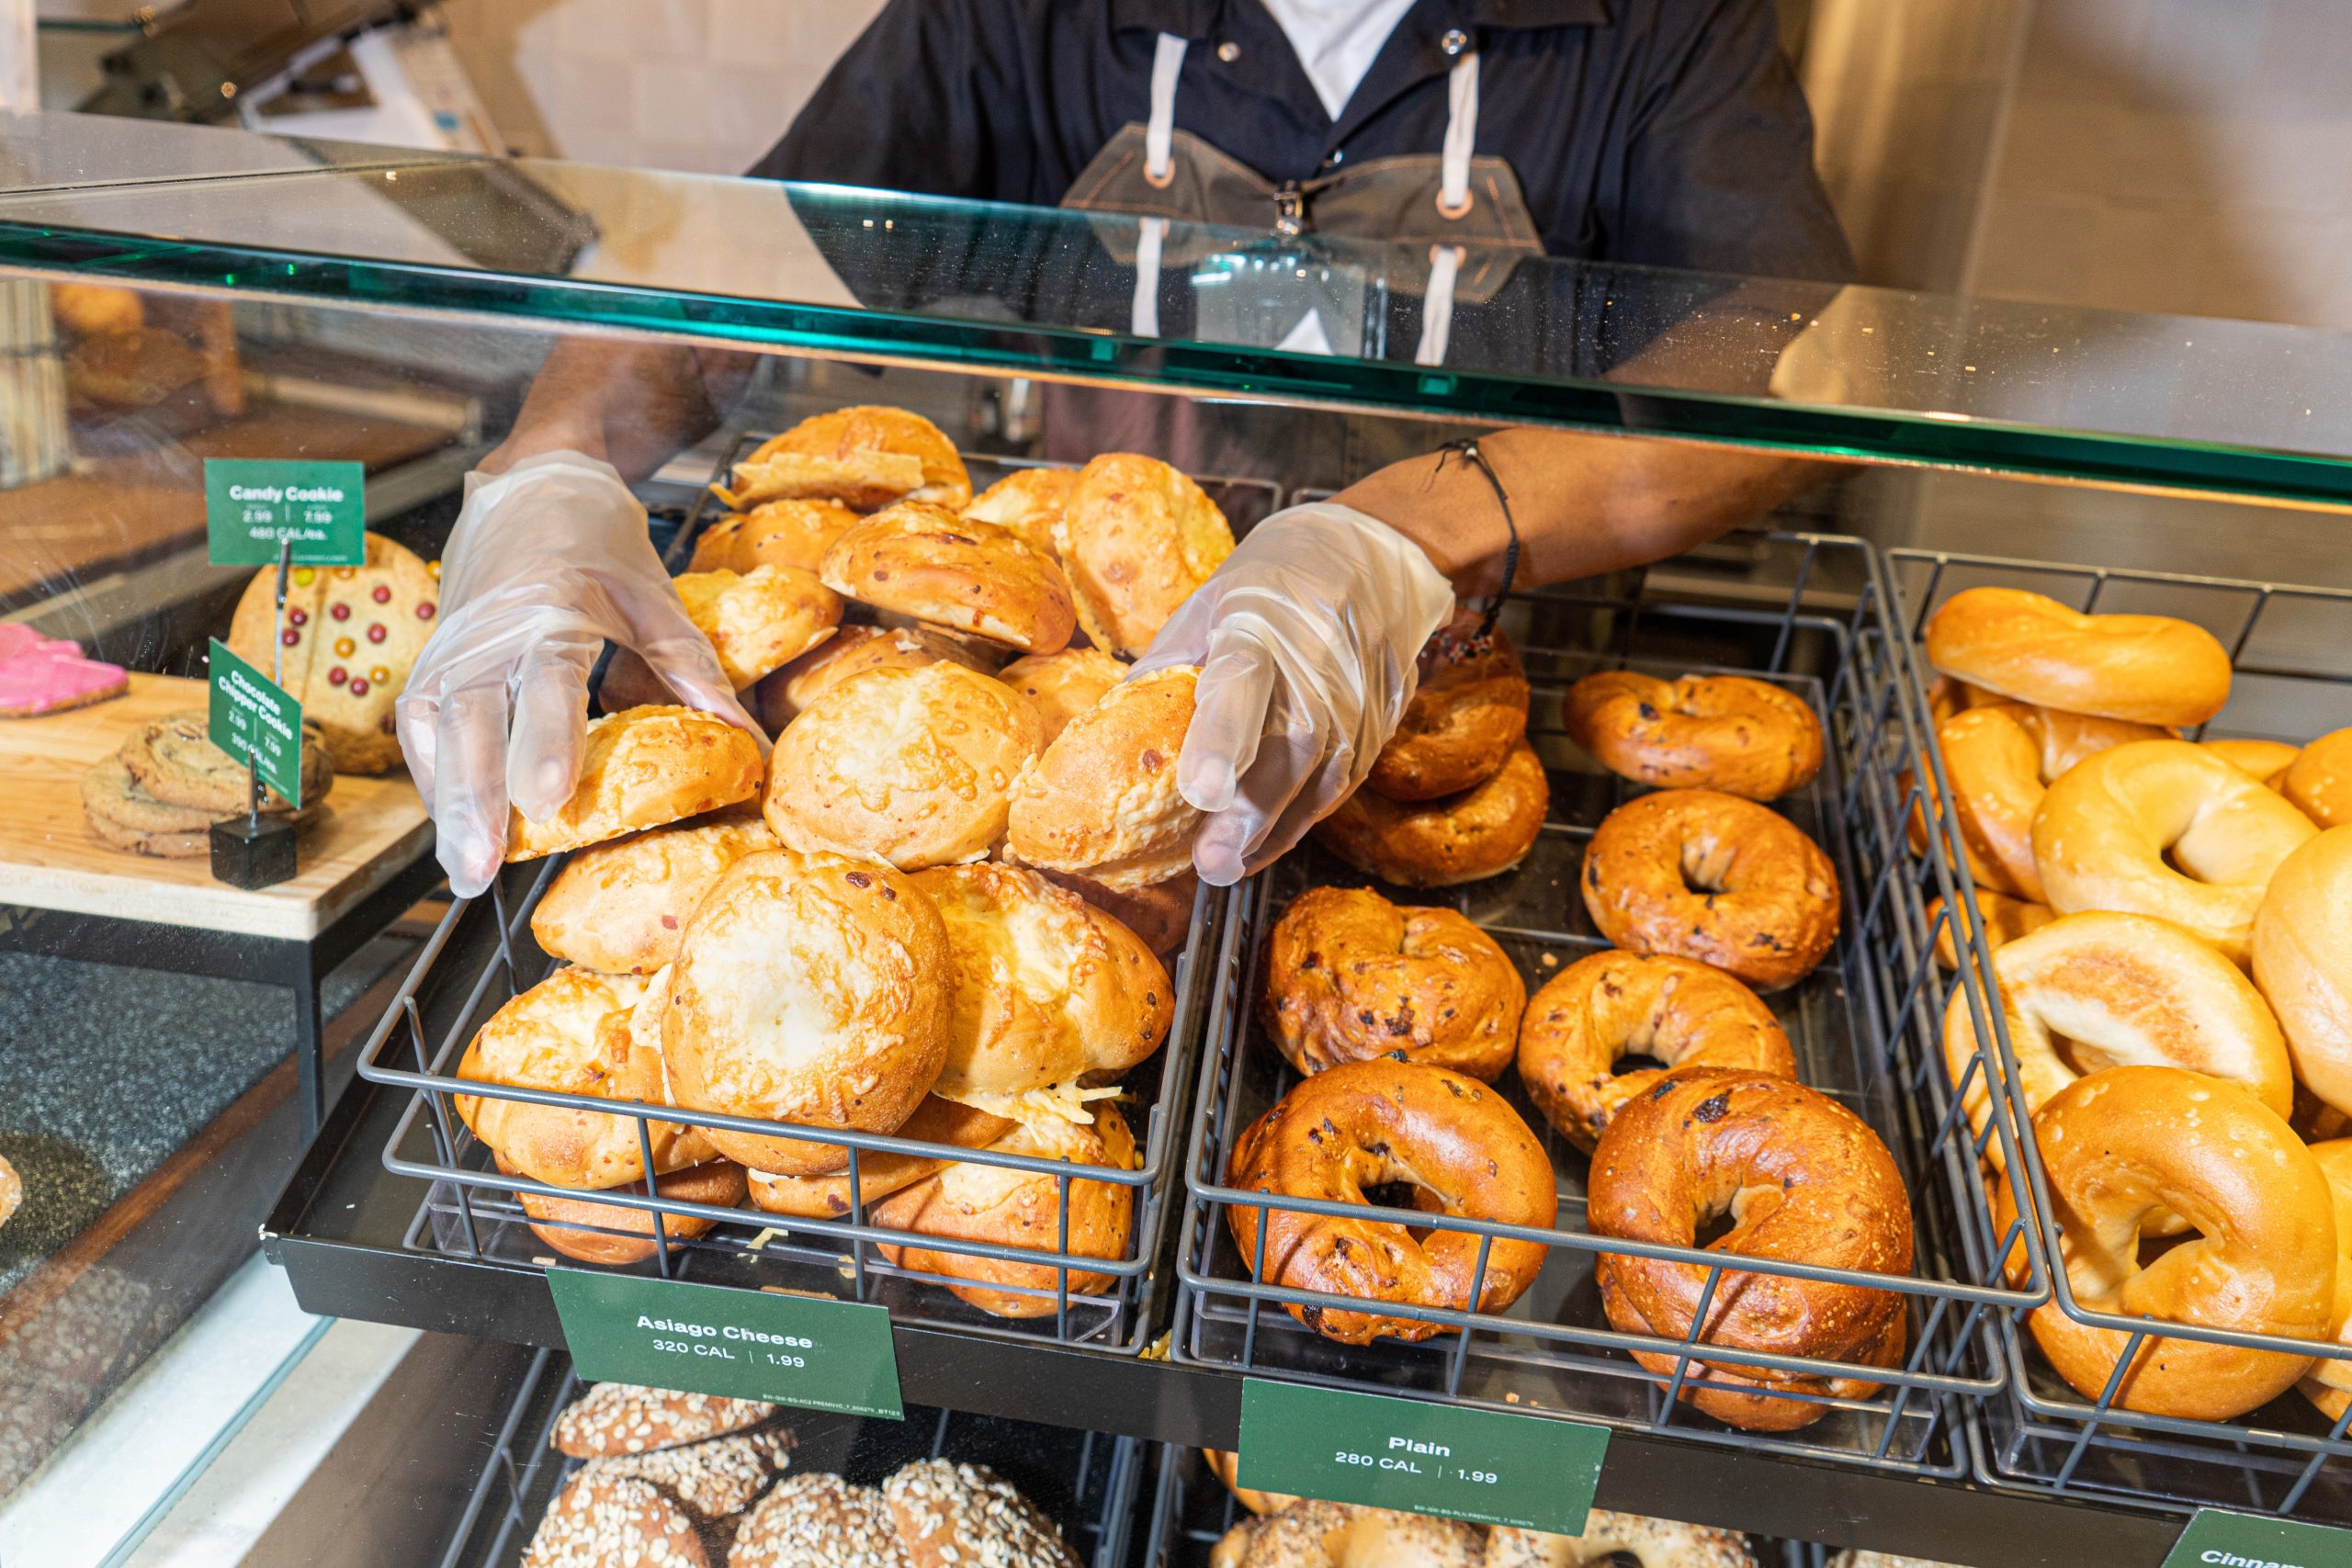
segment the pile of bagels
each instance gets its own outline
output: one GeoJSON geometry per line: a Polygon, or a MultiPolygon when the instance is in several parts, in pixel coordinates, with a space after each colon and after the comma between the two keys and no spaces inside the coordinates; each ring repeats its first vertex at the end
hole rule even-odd
{"type": "MultiPolygon", "coordinates": [[[[1101,1293],[1111,1276],[922,1246],[965,1242],[1118,1260],[1131,1246],[1135,1186],[955,1157],[964,1150],[1130,1172],[1138,1164],[1119,1082],[1168,1041],[1176,1002],[1166,960],[1183,943],[1194,899],[1189,850],[1199,819],[1174,785],[1196,672],[1181,667],[1127,682],[1125,663],[1232,547],[1225,519],[1192,479],[1148,457],[1107,455],[1075,471],[1023,470],[977,497],[948,438],[907,411],[859,406],[811,418],[753,452],[721,494],[736,510],[700,538],[680,593],[750,708],[776,728],[772,745],[715,716],[660,701],[634,702],[590,720],[577,790],[547,819],[511,818],[509,860],[568,853],[530,914],[534,937],[562,965],[498,1010],[468,1045],[458,1077],[675,1110],[662,1120],[458,1095],[456,1109],[503,1172],[564,1191],[517,1191],[533,1231],[558,1253],[610,1266],[639,1262],[655,1251],[651,1213],[595,1199],[621,1190],[788,1219],[849,1218],[907,1235],[881,1254],[988,1313],[1018,1318],[1055,1313],[1059,1292],[1101,1293]],[[909,1139],[926,1150],[865,1153],[773,1130],[772,1123],[909,1139]]],[[[602,688],[606,705],[651,672],[616,662],[602,688]]],[[[672,1240],[707,1234],[711,1218],[669,1215],[672,1240]]]]}
{"type": "MultiPolygon", "coordinates": [[[[2095,1313],[2190,1324],[2318,1345],[2352,1339],[2352,1140],[2340,1136],[2352,1111],[2352,728],[2296,747],[2268,740],[2182,739],[2220,714],[2231,695],[2231,657],[2201,626],[2162,615],[2084,614],[2032,592],[1977,586],[1946,599],[1924,627],[1927,656],[1940,676],[1931,695],[1957,834],[1977,892],[1994,990],[2018,1071],[2014,1085],[2047,1179],[2062,1269],[2076,1303],[2095,1313]]],[[[2153,1415],[2218,1420],[2244,1414],[2299,1386],[2331,1420],[2352,1403],[2352,1360],[2149,1335],[2141,1337],[2079,1321],[2054,1301],[2030,1314],[2032,1334],[2052,1368],[2082,1395],[2153,1415]]],[[[1981,1139],[1991,1119],[1997,1066],[1969,991],[1956,988],[1944,1017],[1946,1064],[1981,1139]]],[[[1998,1137],[1984,1144],[2002,1235],[2027,1207],[1998,1137]]],[[[2029,1271],[2021,1247],[2007,1262],[2014,1281],[2029,1271]]]]}
{"type": "MultiPolygon", "coordinates": [[[[1672,681],[1614,670],[1576,682],[1564,700],[1567,736],[1609,770],[1645,786],[1593,830],[1577,885],[1607,949],[1577,960],[1530,997],[1519,968],[1497,939],[1454,908],[1400,907],[1375,890],[1314,886],[1290,901],[1269,936],[1261,1015],[1264,1032],[1302,1078],[1234,1141],[1227,1184],[1271,1201],[1227,1205],[1232,1241],[1260,1280],[1365,1303],[1292,1305],[1297,1321],[1341,1344],[1423,1340],[1452,1331],[1442,1314],[1503,1312],[1532,1284],[1548,1254],[1542,1240],[1283,1209],[1283,1197],[1399,1208],[1545,1231],[1558,1223],[1559,1177],[1544,1142],[1498,1084],[1512,1066],[1535,1111],[1589,1160],[1587,1225],[1597,1235],[1691,1249],[1714,1221],[1731,1225],[1707,1250],[1877,1274],[1908,1274],[1913,1243],[1908,1198],[1893,1156],[1870,1126],[1833,1099],[1799,1083],[1796,1052],[1762,996],[1798,984],[1835,943],[1841,899],[1832,862],[1802,829],[1766,803],[1807,786],[1824,761],[1820,723],[1804,700],[1779,685],[1741,676],[1691,675],[1672,681]]],[[[1902,1294],[1890,1290],[1731,1270],[1710,1293],[1702,1264],[1604,1251],[1596,1269],[1603,1311],[1620,1332],[1679,1339],[1708,1302],[1681,1398],[1718,1419],[1750,1429],[1794,1430],[1879,1385],[1859,1372],[1900,1364],[1909,1325],[1902,1294]],[[1723,1353],[1743,1349],[1845,1362],[1859,1374],[1832,1377],[1768,1369],[1723,1353]]],[[[1677,1358],[1640,1351],[1636,1360],[1663,1380],[1676,1373],[1677,1358]]]]}

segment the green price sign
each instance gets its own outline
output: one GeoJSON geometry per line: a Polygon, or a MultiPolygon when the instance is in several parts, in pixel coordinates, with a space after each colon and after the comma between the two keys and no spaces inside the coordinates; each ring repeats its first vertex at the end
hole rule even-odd
{"type": "Polygon", "coordinates": [[[1609,1442],[1607,1429],[1560,1420],[1250,1379],[1245,1384],[1238,1480],[1244,1487],[1569,1535],[1583,1529],[1609,1442]]]}
{"type": "Polygon", "coordinates": [[[559,1268],[547,1274],[571,1355],[580,1376],[862,1416],[904,1418],[887,1308],[827,1299],[559,1268]]]}
{"type": "Polygon", "coordinates": [[[304,565],[355,566],[365,564],[364,465],[355,462],[208,459],[204,462],[209,559],[213,565],[259,565],[277,562],[283,544],[290,543],[292,562],[304,565]]]}
{"type": "Polygon", "coordinates": [[[2298,1521],[2245,1515],[2201,1508],[2193,1517],[2162,1563],[2162,1568],[2340,1568],[2352,1562],[2352,1531],[2298,1521]]]}
{"type": "Polygon", "coordinates": [[[243,660],[215,637],[210,644],[208,734],[211,743],[241,761],[252,757],[263,782],[298,809],[301,807],[301,705],[261,671],[243,660]]]}

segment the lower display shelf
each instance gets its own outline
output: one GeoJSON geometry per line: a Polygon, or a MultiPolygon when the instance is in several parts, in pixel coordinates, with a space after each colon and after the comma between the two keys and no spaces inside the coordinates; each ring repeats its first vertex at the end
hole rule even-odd
{"type": "MultiPolygon", "coordinates": [[[[1616,1432],[1600,1475],[1595,1506],[1781,1537],[2004,1568],[2157,1568],[2181,1530],[2179,1515],[2004,1492],[1971,1483],[1928,1481],[1640,1433],[1616,1432]]],[[[560,1347],[564,1339],[544,1272],[537,1268],[429,1255],[402,1246],[427,1184],[387,1170],[379,1159],[404,1097],[362,1081],[342,1098],[263,1228],[266,1255],[287,1269],[300,1304],[309,1311],[521,1344],[560,1347]]],[[[905,1403],[1198,1447],[1237,1446],[1244,1377],[1235,1372],[1050,1342],[988,1337],[899,1324],[893,1335],[905,1403]]],[[[471,934],[488,942],[487,920],[471,934]]]]}

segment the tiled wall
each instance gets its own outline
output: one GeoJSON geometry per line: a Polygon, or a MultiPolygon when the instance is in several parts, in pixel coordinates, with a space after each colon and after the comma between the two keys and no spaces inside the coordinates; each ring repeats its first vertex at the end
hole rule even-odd
{"type": "Polygon", "coordinates": [[[489,110],[511,143],[525,151],[577,161],[724,174],[740,173],[779,138],[835,59],[880,8],[881,0],[445,0],[444,13],[489,110]]]}

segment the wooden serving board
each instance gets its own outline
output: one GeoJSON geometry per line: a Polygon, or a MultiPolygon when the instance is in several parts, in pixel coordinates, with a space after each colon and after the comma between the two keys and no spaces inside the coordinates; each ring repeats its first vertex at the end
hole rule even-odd
{"type": "Polygon", "coordinates": [[[206,682],[132,672],[127,694],[93,705],[34,718],[0,718],[0,903],[299,941],[310,939],[411,863],[430,840],[432,828],[405,771],[380,776],[337,775],[321,808],[322,819],[302,830],[296,878],[259,892],[234,888],[211,878],[209,859],[163,860],[112,848],[87,828],[79,793],[84,772],[119,749],[131,730],[172,712],[206,706],[206,682]]]}

